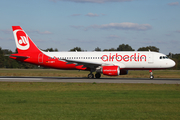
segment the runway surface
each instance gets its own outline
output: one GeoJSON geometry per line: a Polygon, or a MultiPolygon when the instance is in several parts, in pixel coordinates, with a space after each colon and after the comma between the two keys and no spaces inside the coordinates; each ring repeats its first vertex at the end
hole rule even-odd
{"type": "Polygon", "coordinates": [[[93,82],[98,83],[139,83],[156,84],[180,84],[180,79],[162,79],[158,78],[151,80],[147,78],[108,78],[92,79],[82,78],[60,77],[0,77],[0,82],[64,82],[81,83],[95,83],[93,82]]]}

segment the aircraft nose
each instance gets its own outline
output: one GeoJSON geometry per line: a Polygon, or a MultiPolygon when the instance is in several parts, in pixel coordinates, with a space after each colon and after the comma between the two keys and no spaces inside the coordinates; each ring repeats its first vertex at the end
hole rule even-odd
{"type": "Polygon", "coordinates": [[[169,67],[174,67],[176,64],[172,59],[169,65],[171,66],[169,67]]]}

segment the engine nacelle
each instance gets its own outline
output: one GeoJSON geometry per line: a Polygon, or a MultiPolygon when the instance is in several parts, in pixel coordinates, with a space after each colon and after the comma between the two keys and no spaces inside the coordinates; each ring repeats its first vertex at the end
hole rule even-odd
{"type": "Polygon", "coordinates": [[[98,72],[105,74],[103,75],[114,76],[118,76],[120,73],[120,67],[118,66],[101,66],[100,68],[95,71],[98,72]]]}
{"type": "Polygon", "coordinates": [[[104,75],[113,76],[124,75],[128,74],[128,70],[120,70],[120,67],[118,66],[102,66],[98,68],[97,67],[96,72],[103,73],[104,75]]]}

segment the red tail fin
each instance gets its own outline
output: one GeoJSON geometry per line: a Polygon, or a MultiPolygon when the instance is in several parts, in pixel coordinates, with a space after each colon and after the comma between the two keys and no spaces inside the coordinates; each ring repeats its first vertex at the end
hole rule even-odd
{"type": "Polygon", "coordinates": [[[17,47],[18,53],[31,52],[40,52],[40,51],[37,47],[33,42],[23,30],[20,26],[12,26],[14,36],[16,45],[17,47]]]}

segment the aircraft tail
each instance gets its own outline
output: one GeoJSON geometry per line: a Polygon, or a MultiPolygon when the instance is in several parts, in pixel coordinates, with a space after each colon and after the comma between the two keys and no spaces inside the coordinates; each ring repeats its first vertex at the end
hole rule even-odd
{"type": "Polygon", "coordinates": [[[41,52],[38,48],[29,37],[20,26],[12,26],[14,36],[16,45],[17,47],[18,53],[33,52],[41,52]]]}

